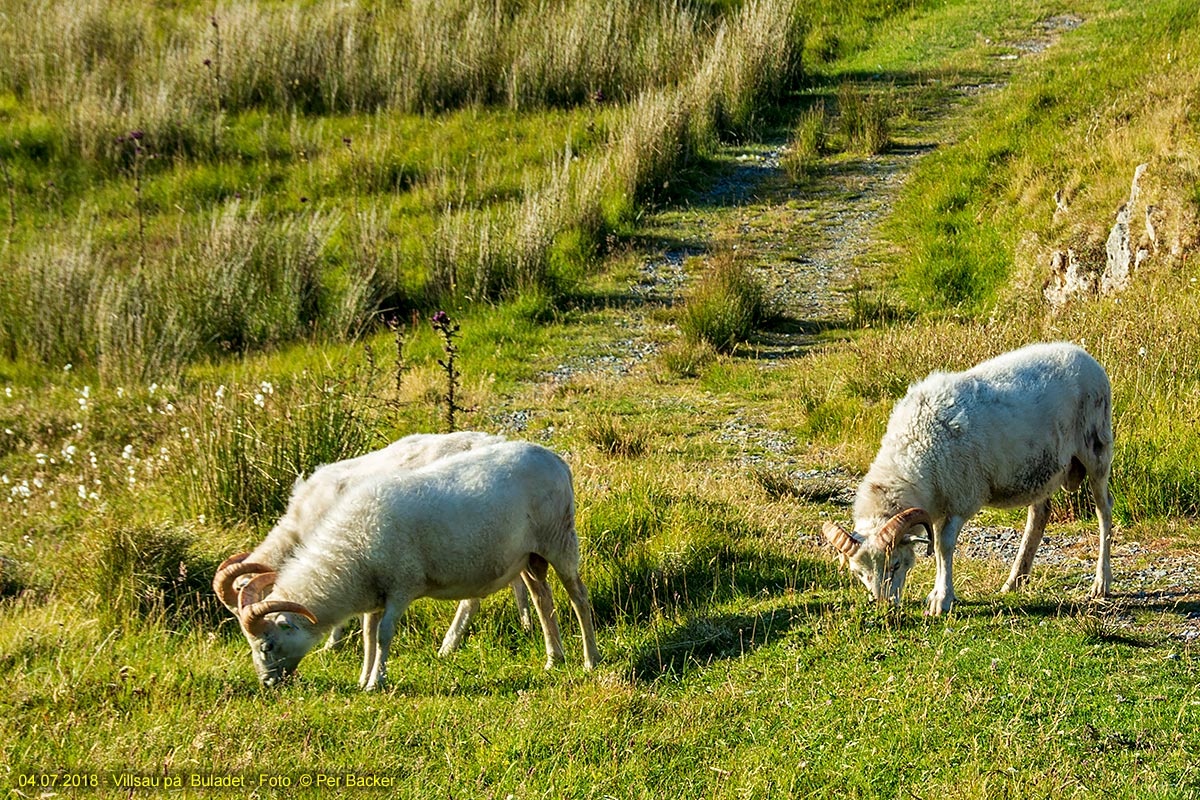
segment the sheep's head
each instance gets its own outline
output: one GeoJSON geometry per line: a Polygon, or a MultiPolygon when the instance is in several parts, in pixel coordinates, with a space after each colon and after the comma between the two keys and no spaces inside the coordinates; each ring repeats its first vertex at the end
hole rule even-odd
{"type": "Polygon", "coordinates": [[[826,522],[823,531],[826,539],[838,550],[840,563],[861,580],[873,598],[879,601],[889,600],[894,604],[899,603],[907,575],[915,562],[915,543],[928,541],[933,527],[930,515],[922,509],[910,508],[889,519],[868,535],[848,532],[836,523],[826,522]]]}
{"type": "Polygon", "coordinates": [[[252,657],[260,682],[267,686],[275,686],[294,673],[301,659],[316,643],[318,634],[314,627],[317,623],[316,617],[301,604],[280,600],[264,599],[275,582],[276,573],[268,572],[251,579],[239,592],[239,617],[242,629],[251,647],[252,657]]]}

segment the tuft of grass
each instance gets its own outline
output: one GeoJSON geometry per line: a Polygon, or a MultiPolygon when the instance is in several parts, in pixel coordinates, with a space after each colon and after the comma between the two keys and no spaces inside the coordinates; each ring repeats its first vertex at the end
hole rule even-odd
{"type": "Polygon", "coordinates": [[[681,378],[695,378],[700,376],[705,367],[712,363],[720,354],[710,342],[704,340],[694,341],[686,338],[670,343],[657,354],[657,363],[670,375],[681,378]]]}
{"type": "Polygon", "coordinates": [[[209,387],[187,412],[191,418],[188,436],[182,444],[182,457],[188,466],[176,486],[177,503],[187,516],[231,523],[248,520],[267,522],[282,515],[294,482],[319,466],[367,452],[380,446],[378,415],[382,406],[374,397],[372,376],[337,377],[331,374],[312,373],[279,387],[267,382],[243,388],[209,387]]]}
{"type": "Polygon", "coordinates": [[[620,418],[610,415],[601,415],[588,423],[584,429],[585,438],[602,452],[610,456],[629,459],[638,458],[646,452],[650,437],[648,431],[642,427],[622,422],[620,418]]]}
{"type": "Polygon", "coordinates": [[[784,168],[793,181],[801,181],[813,176],[825,151],[828,132],[828,120],[825,109],[824,103],[818,103],[803,112],[792,130],[788,149],[783,161],[784,168]]]}
{"type": "Polygon", "coordinates": [[[892,113],[890,101],[883,94],[867,92],[850,84],[843,84],[837,92],[838,124],[847,150],[868,155],[874,155],[884,152],[890,144],[890,131],[889,120],[892,113]]]}
{"type": "Polygon", "coordinates": [[[827,477],[805,477],[795,479],[779,470],[763,467],[756,467],[750,471],[750,478],[773,499],[793,498],[813,503],[832,503],[837,505],[846,506],[852,504],[853,487],[842,481],[827,477]]]}
{"type": "Polygon", "coordinates": [[[177,625],[181,623],[212,622],[211,603],[211,576],[216,563],[195,555],[193,550],[194,536],[184,529],[167,525],[116,526],[101,532],[88,572],[89,587],[101,625],[107,629],[150,624],[177,625]]]}
{"type": "Polygon", "coordinates": [[[679,325],[687,340],[693,344],[706,343],[722,354],[731,352],[737,344],[745,340],[767,316],[765,291],[748,266],[731,251],[722,251],[714,256],[697,286],[688,297],[682,310],[679,325]]]}

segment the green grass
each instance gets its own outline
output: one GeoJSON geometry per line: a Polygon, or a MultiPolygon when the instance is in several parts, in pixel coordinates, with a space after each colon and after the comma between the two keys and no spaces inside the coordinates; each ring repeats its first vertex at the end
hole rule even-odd
{"type": "MultiPolygon", "coordinates": [[[[118,776],[167,776],[185,781],[171,796],[212,796],[191,777],[244,777],[261,797],[296,795],[307,777],[382,776],[398,797],[1192,797],[1200,795],[1200,655],[1188,635],[1198,604],[1173,575],[1151,583],[1150,594],[1087,604],[1093,533],[1062,567],[1038,563],[1027,591],[1000,595],[1007,564],[959,558],[955,572],[960,604],[944,619],[919,616],[934,566],[920,558],[899,612],[876,609],[820,545],[820,523],[850,515],[842,500],[873,455],[894,399],[932,369],[958,369],[1037,337],[1079,340],[1110,370],[1114,391],[1118,549],[1140,542],[1148,564],[1195,548],[1200,492],[1193,456],[1200,444],[1200,362],[1194,241],[1187,238],[1197,126],[1190,105],[1200,23],[1187,3],[1153,0],[1144,8],[1097,0],[1070,7],[1086,21],[1032,60],[996,58],[1064,6],[1039,0],[833,3],[803,2],[804,76],[752,107],[727,99],[748,79],[746,51],[733,49],[704,91],[519,107],[496,102],[423,114],[336,109],[309,84],[288,114],[247,93],[229,98],[216,152],[208,128],[178,134],[172,157],[148,161],[143,179],[150,269],[137,274],[137,221],[127,164],[78,156],[55,109],[30,106],[25,84],[0,87],[0,159],[10,169],[19,212],[0,283],[0,683],[0,789],[34,797],[78,773],[102,796],[126,796],[118,776]],[[555,583],[568,664],[547,673],[539,635],[522,633],[506,592],[487,599],[461,653],[435,657],[453,606],[419,600],[399,626],[385,694],[358,692],[359,644],[306,657],[299,679],[273,692],[257,687],[244,639],[207,585],[219,560],[262,539],[296,478],[321,463],[442,425],[445,382],[432,310],[460,323],[461,425],[542,441],[565,455],[574,473],[584,578],[595,606],[603,664],[583,673],[577,628],[555,583]],[[822,320],[800,350],[770,363],[758,359],[769,329],[724,354],[679,332],[686,306],[643,312],[648,356],[629,353],[639,241],[659,235],[648,203],[686,197],[693,207],[662,215],[692,219],[706,242],[738,243],[737,280],[806,251],[796,214],[847,161],[868,156],[813,144],[804,172],[734,209],[706,208],[707,147],[777,124],[779,138],[833,139],[841,86],[889,97],[888,141],[903,148],[945,135],[947,142],[921,159],[860,276],[847,320],[822,320]],[[1182,257],[1152,262],[1126,293],[1047,312],[1040,298],[1044,250],[1104,234],[1141,158],[1158,170],[1147,190],[1166,211],[1163,242],[1179,233],[1182,257]],[[544,283],[488,270],[511,263],[467,235],[472,227],[544,248],[544,283]],[[523,214],[552,196],[588,213],[561,227],[522,227],[523,214]],[[156,339],[152,327],[193,303],[207,320],[156,339]],[[960,83],[1008,83],[980,99],[948,100],[960,83]],[[820,136],[797,118],[823,100],[831,113],[820,136]],[[120,331],[104,323],[120,308],[145,324],[120,331]],[[1055,220],[1051,195],[1065,186],[1073,211],[1055,220]],[[1156,102],[1137,103],[1126,87],[1143,86],[1156,102]]],[[[138,46],[122,34],[143,21],[86,5],[94,47],[138,46]]],[[[1065,539],[1094,530],[1091,512],[1076,498],[1059,507],[1050,534],[1065,539]]],[[[755,4],[705,3],[693,9],[703,20],[732,19],[755,4]]],[[[986,525],[1020,526],[1020,512],[988,512],[986,525]]],[[[207,7],[188,23],[208,47],[207,7]]],[[[155,7],[165,17],[197,10],[186,3],[155,7]]]]}

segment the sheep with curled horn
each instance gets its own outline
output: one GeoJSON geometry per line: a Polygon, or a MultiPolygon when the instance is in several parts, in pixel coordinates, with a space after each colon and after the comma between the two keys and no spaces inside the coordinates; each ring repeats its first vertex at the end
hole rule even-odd
{"type": "Polygon", "coordinates": [[[853,532],[829,521],[824,525],[824,536],[838,552],[840,561],[863,583],[874,598],[898,603],[919,542],[925,543],[935,556],[935,584],[927,599],[927,615],[947,613],[956,599],[953,587],[953,552],[962,526],[984,506],[1004,508],[1028,507],[1025,530],[1003,591],[1015,590],[1027,580],[1051,511],[1050,496],[1062,486],[1074,492],[1088,476],[1099,523],[1099,552],[1091,595],[1104,598],[1109,593],[1113,498],[1108,487],[1113,450],[1111,385],[1102,366],[1079,346],[1061,342],[1035,344],[998,356],[960,373],[934,373],[911,387],[893,409],[881,446],[856,495],[853,532]]]}
{"type": "MultiPolygon", "coordinates": [[[[504,436],[471,431],[463,431],[447,434],[410,434],[381,449],[356,457],[320,466],[306,479],[296,479],[284,514],[264,539],[253,551],[228,557],[218,568],[213,580],[214,592],[235,617],[239,612],[238,592],[256,575],[275,571],[319,524],[344,494],[359,483],[373,477],[422,467],[449,455],[506,441],[504,436]]],[[[473,616],[480,606],[477,598],[462,601],[439,650],[439,655],[447,655],[459,646],[473,616]]],[[[512,587],[522,627],[530,631],[532,623],[527,592],[523,581],[513,580],[512,587]]],[[[332,628],[326,648],[332,648],[341,643],[342,626],[332,628]]]]}
{"type": "Polygon", "coordinates": [[[578,574],[579,557],[571,473],[565,462],[546,448],[526,442],[504,442],[440,459],[425,467],[363,481],[349,491],[277,571],[256,575],[239,593],[239,619],[261,683],[274,686],[294,672],[303,657],[331,627],[356,614],[368,615],[364,631],[365,655],[359,686],[368,690],[384,687],[390,645],[400,617],[415,598],[460,599],[484,597],[509,585],[518,577],[526,583],[541,623],[547,652],[547,669],[565,659],[547,576],[551,565],[566,589],[582,633],[585,668],[591,669],[599,660],[587,591],[578,574]]]}

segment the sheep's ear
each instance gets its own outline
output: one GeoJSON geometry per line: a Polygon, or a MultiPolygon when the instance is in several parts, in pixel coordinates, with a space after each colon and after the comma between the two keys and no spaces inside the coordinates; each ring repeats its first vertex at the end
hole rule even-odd
{"type": "Polygon", "coordinates": [[[931,556],[933,553],[933,539],[932,530],[922,524],[915,526],[904,533],[900,538],[900,544],[918,544],[922,543],[926,545],[926,556],[931,556]]]}
{"type": "Polygon", "coordinates": [[[885,523],[874,536],[880,550],[890,550],[897,546],[922,540],[913,537],[911,532],[918,527],[928,531],[932,529],[932,520],[929,514],[922,509],[913,507],[905,510],[897,514],[885,523]]]}

